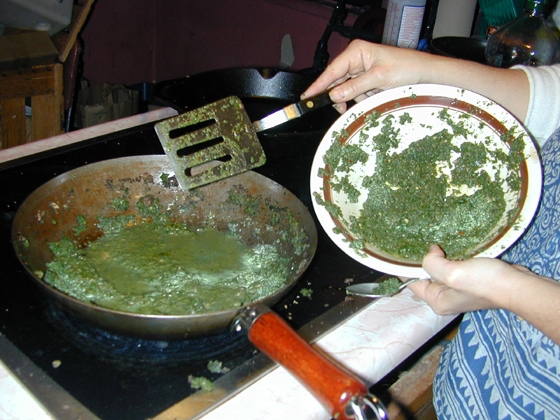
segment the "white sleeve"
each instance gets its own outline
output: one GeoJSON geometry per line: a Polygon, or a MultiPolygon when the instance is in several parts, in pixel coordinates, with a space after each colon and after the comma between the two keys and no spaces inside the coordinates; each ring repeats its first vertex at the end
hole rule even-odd
{"type": "Polygon", "coordinates": [[[512,68],[524,70],[528,78],[530,87],[530,94],[528,110],[524,123],[535,139],[541,147],[560,125],[560,64],[538,67],[516,66],[512,68]]]}

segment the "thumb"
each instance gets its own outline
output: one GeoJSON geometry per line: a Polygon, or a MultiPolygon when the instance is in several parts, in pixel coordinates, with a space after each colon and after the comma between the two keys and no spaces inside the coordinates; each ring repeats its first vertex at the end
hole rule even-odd
{"type": "Polygon", "coordinates": [[[436,258],[445,258],[445,254],[444,252],[439,245],[435,244],[434,244],[432,245],[431,245],[428,252],[424,257],[423,262],[423,266],[426,262],[426,260],[430,260],[436,258]]]}
{"type": "Polygon", "coordinates": [[[434,271],[439,271],[439,270],[446,260],[444,252],[439,245],[433,245],[430,246],[428,253],[423,257],[422,267],[432,276],[436,274],[434,271]]]}

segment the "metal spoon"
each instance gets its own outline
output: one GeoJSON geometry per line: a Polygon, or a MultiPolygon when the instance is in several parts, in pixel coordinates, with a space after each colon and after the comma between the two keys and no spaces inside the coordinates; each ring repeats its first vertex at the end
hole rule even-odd
{"type": "Polygon", "coordinates": [[[412,278],[402,284],[395,292],[387,294],[376,294],[375,291],[380,285],[380,283],[364,283],[351,285],[346,288],[347,293],[367,297],[373,298],[388,297],[393,296],[397,294],[409,285],[417,281],[421,280],[425,280],[428,278],[412,278]]]}

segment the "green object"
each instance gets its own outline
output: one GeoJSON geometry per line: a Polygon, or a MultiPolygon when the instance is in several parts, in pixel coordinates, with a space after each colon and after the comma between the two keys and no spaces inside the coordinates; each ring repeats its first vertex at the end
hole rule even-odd
{"type": "MultiPolygon", "coordinates": [[[[180,315],[220,311],[238,307],[262,299],[284,287],[290,264],[288,260],[281,257],[273,245],[256,245],[250,247],[241,241],[241,237],[211,228],[193,228],[183,224],[163,223],[153,222],[128,227],[115,224],[112,230],[105,230],[103,235],[84,249],[79,248],[67,238],[49,244],[55,258],[47,264],[45,281],[65,293],[78,299],[111,309],[137,313],[159,315],[180,315]]],[[[127,219],[119,219],[123,224],[127,219]]]]}
{"type": "Polygon", "coordinates": [[[486,22],[487,26],[498,28],[500,27],[522,14],[524,7],[524,0],[479,0],[479,3],[482,14],[486,22]]]}
{"type": "Polygon", "coordinates": [[[391,295],[399,291],[400,286],[403,284],[397,277],[392,277],[379,283],[379,287],[373,291],[375,294],[384,295],[391,295]]]}
{"type": "MultiPolygon", "coordinates": [[[[512,146],[508,155],[487,149],[484,144],[463,140],[459,147],[453,140],[457,138],[475,138],[476,134],[468,123],[466,115],[455,121],[444,107],[437,116],[445,125],[442,129],[411,143],[408,147],[399,149],[401,140],[398,133],[405,124],[413,124],[412,118],[406,113],[398,120],[391,114],[383,118],[377,112],[366,116],[367,125],[361,132],[363,144],[351,144],[335,140],[324,155],[324,174],[329,176],[328,183],[333,192],[344,191],[350,203],[365,193],[359,213],[351,216],[340,224],[353,235],[352,248],[359,251],[368,246],[394,257],[420,263],[432,244],[439,244],[449,259],[464,259],[472,256],[500,221],[506,208],[506,202],[502,185],[494,181],[486,171],[478,171],[487,164],[510,164],[512,177],[507,182],[511,191],[519,190],[519,175],[515,172],[523,156],[512,146]],[[356,162],[367,162],[369,155],[362,147],[367,144],[375,144],[375,171],[360,181],[362,191],[350,191],[346,176],[356,162]],[[473,189],[469,194],[448,194],[450,190],[463,185],[473,189]],[[448,177],[440,175],[442,165],[451,169],[448,177]],[[368,129],[379,126],[379,132],[369,138],[368,129]]],[[[318,204],[323,205],[335,218],[345,220],[342,210],[330,200],[331,206],[317,194],[313,194],[318,204]]]]}
{"type": "Polygon", "coordinates": [[[204,377],[197,377],[189,376],[188,378],[191,388],[200,390],[205,391],[212,391],[214,388],[214,384],[208,379],[204,377]]]}
{"type": "Polygon", "coordinates": [[[523,13],[519,16],[506,24],[495,32],[489,37],[486,49],[486,59],[488,64],[495,67],[509,68],[514,65],[524,65],[533,66],[548,65],[560,62],[560,43],[554,33],[545,21],[545,13],[549,7],[546,0],[525,0],[523,13]]]}

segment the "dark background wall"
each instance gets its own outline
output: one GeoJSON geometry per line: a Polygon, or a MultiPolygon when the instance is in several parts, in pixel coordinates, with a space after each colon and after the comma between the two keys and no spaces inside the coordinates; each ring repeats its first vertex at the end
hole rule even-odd
{"type": "MultiPolygon", "coordinates": [[[[289,70],[301,70],[312,66],[315,49],[333,12],[334,1],[321,4],[305,0],[97,0],[89,19],[82,33],[84,44],[84,67],[83,76],[89,80],[91,85],[106,83],[132,84],[168,80],[209,70],[238,67],[278,67],[281,57],[281,42],[286,33],[291,36],[295,59],[289,70]]],[[[348,39],[334,33],[329,40],[329,52],[332,58],[342,51],[348,43],[348,39]]],[[[351,26],[357,17],[350,13],[344,23],[351,26]]]]}

